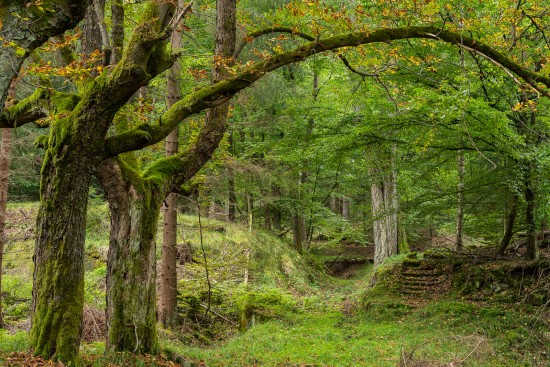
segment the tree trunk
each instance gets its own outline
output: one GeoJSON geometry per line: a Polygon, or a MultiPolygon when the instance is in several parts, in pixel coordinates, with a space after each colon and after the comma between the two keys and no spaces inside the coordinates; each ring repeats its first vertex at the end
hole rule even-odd
{"type": "Polygon", "coordinates": [[[160,210],[164,197],[162,190],[151,181],[143,179],[120,158],[104,161],[98,174],[109,204],[111,221],[111,228],[107,269],[107,335],[106,352],[130,351],[136,353],[156,353],[158,349],[156,327],[156,274],[155,239],[160,210]]]}
{"type": "Polygon", "coordinates": [[[293,244],[294,248],[299,254],[303,254],[303,245],[305,237],[305,222],[304,217],[296,213],[292,216],[293,232],[293,244]]]}
{"type": "Polygon", "coordinates": [[[342,199],[342,215],[345,220],[350,220],[350,202],[349,198],[346,197],[342,199]]]}
{"type": "Polygon", "coordinates": [[[533,188],[533,181],[531,177],[531,173],[532,169],[531,164],[529,164],[529,171],[527,174],[528,176],[525,181],[525,189],[526,213],[526,219],[527,231],[526,244],[527,252],[526,254],[527,258],[534,260],[539,258],[539,251],[538,247],[537,238],[535,218],[535,194],[533,188]]]}
{"type": "Polygon", "coordinates": [[[177,303],[177,195],[171,192],[165,200],[164,215],[162,256],[161,265],[160,293],[159,312],[159,320],[165,329],[174,323],[177,303]]]}
{"type": "Polygon", "coordinates": [[[59,139],[58,144],[47,150],[44,165],[42,169],[41,192],[41,200],[37,223],[37,231],[33,288],[33,302],[32,325],[30,333],[30,343],[34,349],[34,353],[48,359],[54,357],[64,362],[75,362],[79,350],[84,297],[84,273],[83,260],[88,191],[95,163],[90,159],[91,153],[76,148],[74,143],[66,143],[59,139]]]}
{"type": "Polygon", "coordinates": [[[112,45],[112,50],[110,64],[116,64],[121,60],[122,56],[122,52],[124,44],[124,13],[123,0],[112,0],[111,5],[111,19],[112,27],[111,31],[112,45]]]}
{"type": "MultiPolygon", "coordinates": [[[[169,193],[165,201],[163,221],[163,239],[161,268],[159,309],[158,312],[160,321],[165,329],[174,323],[177,304],[177,197],[175,193],[169,193]]],[[[167,75],[168,107],[172,107],[176,103],[181,100],[181,87],[179,81],[181,70],[181,64],[176,61],[167,75]]],[[[179,129],[177,128],[170,133],[166,139],[166,144],[165,153],[167,157],[172,156],[178,153],[178,145],[179,129]]],[[[177,31],[173,31],[171,39],[172,49],[178,49],[181,44],[181,33],[177,31]]]]}
{"type": "Polygon", "coordinates": [[[83,53],[86,57],[96,50],[103,50],[101,39],[100,22],[104,22],[104,19],[99,19],[95,6],[104,8],[104,0],[101,1],[97,0],[89,0],[90,4],[87,9],[82,27],[81,46],[81,53],[83,53]]]}
{"type": "MultiPolygon", "coordinates": [[[[4,328],[4,324],[2,306],[2,274],[4,249],[7,241],[5,230],[7,211],[8,187],[8,181],[10,173],[11,152],[12,140],[12,129],[2,129],[2,140],[0,150],[0,328],[4,328]]],[[[6,107],[11,106],[16,97],[16,81],[12,81],[8,93],[8,99],[6,102],[6,107]]]]}
{"type": "Polygon", "coordinates": [[[456,233],[455,244],[457,249],[461,249],[463,246],[463,237],[464,215],[464,177],[465,173],[464,156],[464,151],[460,150],[458,154],[457,160],[458,182],[458,201],[456,223],[456,233]]]}
{"type": "Polygon", "coordinates": [[[388,246],[391,250],[391,252],[396,251],[391,255],[397,254],[398,248],[398,206],[397,189],[396,174],[394,164],[390,164],[390,172],[384,174],[383,190],[384,198],[385,221],[387,236],[388,246]]]}
{"type": "Polygon", "coordinates": [[[381,264],[385,259],[387,257],[395,254],[390,245],[387,236],[387,230],[386,217],[384,203],[384,198],[383,185],[372,182],[371,187],[372,215],[374,219],[373,226],[375,250],[374,259],[374,265],[377,266],[381,264]]]}
{"type": "Polygon", "coordinates": [[[2,271],[3,257],[6,240],[5,226],[7,210],[6,210],[8,190],[8,181],[10,170],[11,153],[12,131],[11,129],[2,129],[2,139],[0,151],[0,328],[4,328],[4,323],[2,311],[2,271]]]}
{"type": "Polygon", "coordinates": [[[518,202],[519,198],[517,194],[514,194],[511,204],[510,210],[508,214],[506,219],[504,235],[501,242],[499,249],[499,254],[504,254],[506,249],[507,249],[513,236],[513,229],[515,221],[517,216],[517,212],[518,202]]]}
{"type": "Polygon", "coordinates": [[[397,181],[397,175],[395,167],[395,147],[388,155],[384,147],[379,146],[372,152],[370,173],[372,209],[375,252],[374,261],[375,266],[379,265],[384,261],[386,257],[392,256],[398,253],[398,204],[397,181]]]}
{"type": "MultiPolygon", "coordinates": [[[[237,198],[235,190],[234,171],[230,164],[227,168],[228,190],[228,221],[235,222],[236,218],[236,214],[237,198]]],[[[233,133],[230,129],[228,140],[229,138],[229,148],[231,156],[235,156],[236,155],[233,139],[233,133]]]]}

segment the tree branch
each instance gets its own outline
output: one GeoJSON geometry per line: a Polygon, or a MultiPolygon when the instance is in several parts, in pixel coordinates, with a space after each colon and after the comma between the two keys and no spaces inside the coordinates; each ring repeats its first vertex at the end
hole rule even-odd
{"type": "MultiPolygon", "coordinates": [[[[30,123],[36,122],[40,119],[57,114],[69,112],[75,107],[80,99],[77,95],[65,93],[57,92],[51,89],[42,88],[38,88],[32,95],[17,103],[13,106],[4,109],[0,114],[0,128],[15,128],[30,123]]],[[[45,127],[41,123],[39,127],[45,127]]]]}
{"type": "Polygon", "coordinates": [[[49,38],[61,34],[65,31],[74,27],[84,16],[88,1],[84,0],[67,0],[63,1],[48,1],[43,10],[37,10],[33,4],[22,1],[3,2],[0,18],[2,37],[7,44],[13,42],[13,46],[3,47],[0,56],[0,106],[3,106],[11,81],[17,77],[23,62],[33,50],[40,46],[49,38]],[[13,16],[14,12],[20,16],[13,16]]]}
{"type": "Polygon", "coordinates": [[[370,32],[360,32],[335,36],[310,42],[296,49],[278,54],[256,64],[234,77],[203,88],[190,94],[165,112],[155,124],[142,124],[133,129],[121,134],[106,139],[105,147],[106,157],[111,157],[124,152],[140,149],[159,142],[172,131],[174,127],[186,118],[207,108],[216,107],[233,97],[236,93],[250,85],[267,73],[287,64],[303,61],[311,55],[344,47],[352,47],[365,44],[384,42],[395,40],[417,38],[431,39],[441,41],[459,46],[466,46],[492,59],[531,85],[536,85],[540,82],[550,88],[550,77],[534,72],[520,65],[493,48],[472,38],[456,32],[443,30],[433,27],[420,27],[413,26],[407,27],[378,29],[370,32]]]}

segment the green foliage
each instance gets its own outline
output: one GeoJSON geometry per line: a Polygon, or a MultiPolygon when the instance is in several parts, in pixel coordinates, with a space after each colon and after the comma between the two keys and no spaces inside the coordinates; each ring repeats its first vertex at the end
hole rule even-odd
{"type": "Polygon", "coordinates": [[[102,310],[105,309],[105,286],[106,266],[104,264],[92,271],[86,273],[84,286],[85,288],[85,300],[86,304],[93,306],[94,308],[102,310]]]}

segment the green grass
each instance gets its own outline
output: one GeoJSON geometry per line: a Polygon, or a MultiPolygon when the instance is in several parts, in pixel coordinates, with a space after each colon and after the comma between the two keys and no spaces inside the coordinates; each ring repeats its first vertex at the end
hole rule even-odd
{"type": "MultiPolygon", "coordinates": [[[[209,367],[222,366],[396,366],[401,353],[414,351],[415,358],[446,363],[465,359],[465,367],[546,367],[550,365],[549,359],[550,332],[532,308],[499,303],[480,305],[464,301],[459,298],[412,304],[394,292],[391,281],[380,281],[374,289],[368,289],[373,272],[372,265],[367,265],[349,279],[332,278],[322,272],[322,265],[326,259],[321,254],[300,256],[291,249],[288,243],[266,232],[252,231],[235,224],[203,218],[203,242],[213,288],[212,309],[235,323],[234,325],[213,316],[200,320],[190,327],[188,318],[184,328],[161,332],[161,343],[168,356],[181,356],[192,361],[204,361],[209,367]],[[238,332],[240,315],[247,313],[248,331],[238,332]],[[250,276],[248,285],[242,285],[245,268],[250,276]]],[[[6,317],[12,326],[28,318],[32,281],[32,241],[11,243],[5,259],[4,290],[7,294],[5,308],[6,317]]],[[[98,309],[104,309],[105,256],[108,243],[108,212],[105,205],[91,202],[87,229],[85,295],[87,304],[98,309]]],[[[197,217],[180,215],[179,242],[192,243],[196,262],[180,268],[180,291],[179,308],[183,316],[196,312],[204,314],[200,304],[205,302],[207,289],[197,217]]],[[[153,359],[140,359],[130,355],[99,357],[104,351],[104,342],[83,345],[81,351],[87,366],[94,367],[126,365],[158,366],[153,359]]],[[[0,366],[8,352],[27,350],[27,334],[23,332],[12,334],[0,330],[0,366]]],[[[376,273],[379,279],[392,273],[392,266],[403,261],[405,256],[397,256],[391,259],[376,273]]],[[[36,204],[23,204],[28,211],[36,210],[36,204]]]]}
{"type": "Polygon", "coordinates": [[[262,323],[222,344],[207,348],[188,347],[173,341],[166,341],[165,346],[174,353],[196,360],[204,360],[208,366],[278,366],[285,365],[346,366],[395,366],[402,350],[408,352],[415,350],[414,356],[421,359],[448,363],[466,360],[468,366],[486,367],[507,366],[548,366],[548,360],[544,355],[545,345],[540,343],[541,330],[529,323],[533,320],[514,309],[502,311],[495,308],[479,308],[469,303],[445,301],[430,304],[425,308],[415,309],[404,307],[398,303],[388,303],[350,317],[336,311],[321,313],[302,313],[294,316],[262,323]]]}

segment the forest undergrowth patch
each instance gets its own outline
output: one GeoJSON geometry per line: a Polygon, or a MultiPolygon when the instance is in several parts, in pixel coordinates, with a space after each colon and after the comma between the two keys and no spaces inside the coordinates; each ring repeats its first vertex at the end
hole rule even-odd
{"type": "MultiPolygon", "coordinates": [[[[456,273],[448,273],[454,280],[450,292],[428,300],[401,294],[398,273],[404,262],[423,261],[422,257],[401,255],[391,258],[375,274],[370,263],[356,268],[345,277],[332,277],[324,265],[339,254],[312,253],[301,256],[292,251],[287,243],[272,235],[209,219],[204,219],[204,241],[212,282],[212,292],[208,298],[205,266],[199,252],[199,233],[196,217],[182,215],[181,227],[184,241],[195,249],[195,261],[180,267],[178,311],[181,318],[180,327],[160,331],[162,353],[160,357],[124,355],[104,356],[104,320],[101,316],[104,307],[105,245],[108,241],[101,221],[92,221],[88,230],[92,240],[87,247],[86,291],[87,313],[86,324],[91,335],[81,349],[84,367],[123,366],[161,367],[170,366],[400,366],[469,366],[473,367],[524,366],[547,367],[549,362],[548,304],[528,304],[526,297],[508,298],[501,295],[522,294],[508,288],[520,284],[523,293],[533,291],[535,285],[544,285],[544,279],[528,284],[527,277],[532,271],[521,271],[517,262],[500,269],[488,264],[451,263],[453,269],[468,269],[467,288],[456,273]],[[519,280],[502,281],[511,274],[518,274],[519,280]],[[484,299],[473,299],[476,294],[484,294],[484,299]],[[498,288],[491,282],[498,279],[498,288]],[[475,283],[477,274],[482,281],[475,283]],[[249,281],[244,284],[245,273],[249,281]],[[371,287],[374,274],[375,286],[371,287]]],[[[14,330],[28,318],[32,277],[32,261],[14,253],[7,271],[7,310],[12,331],[0,331],[0,364],[16,367],[46,365],[24,352],[28,347],[27,332],[14,330]]],[[[27,251],[31,247],[27,241],[12,245],[11,251],[27,251]]],[[[92,212],[99,217],[105,214],[105,208],[95,207],[92,212]]]]}

